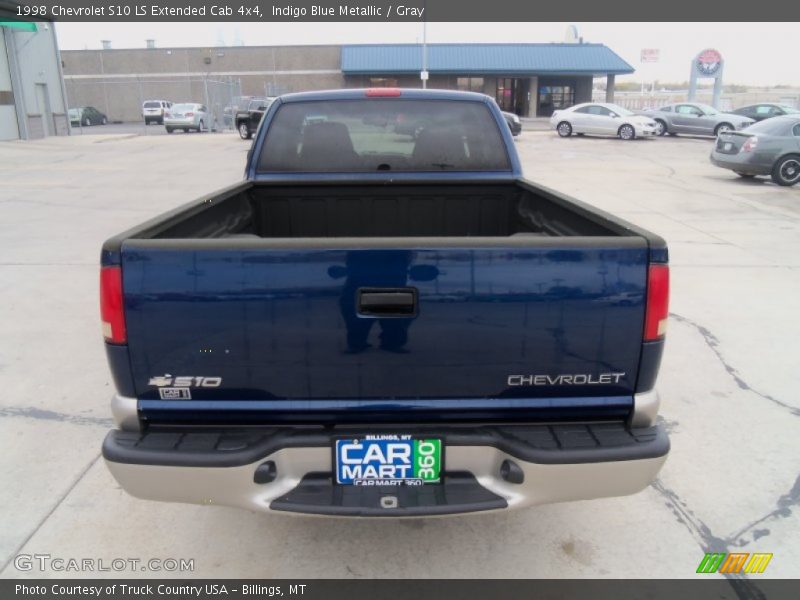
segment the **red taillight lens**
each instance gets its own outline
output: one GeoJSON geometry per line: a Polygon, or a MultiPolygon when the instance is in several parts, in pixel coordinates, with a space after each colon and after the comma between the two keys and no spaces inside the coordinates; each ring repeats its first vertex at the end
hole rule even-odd
{"type": "Polygon", "coordinates": [[[648,272],[647,293],[647,299],[645,319],[644,341],[653,341],[661,339],[665,336],[667,326],[668,314],[669,286],[669,267],[665,265],[651,265],[648,272]]]}
{"type": "Polygon", "coordinates": [[[756,149],[758,142],[758,137],[751,137],[746,140],[741,149],[742,152],[751,152],[756,149]]]}
{"type": "Polygon", "coordinates": [[[123,302],[121,267],[116,266],[102,268],[100,274],[100,308],[103,336],[108,343],[123,344],[127,341],[123,302]]]}
{"type": "Polygon", "coordinates": [[[397,97],[401,96],[401,90],[398,88],[371,88],[366,90],[365,95],[368,97],[397,97]]]}
{"type": "Polygon", "coordinates": [[[193,117],[194,115],[194,113],[192,112],[187,112],[189,113],[185,113],[185,116],[189,117],[193,117]]]}

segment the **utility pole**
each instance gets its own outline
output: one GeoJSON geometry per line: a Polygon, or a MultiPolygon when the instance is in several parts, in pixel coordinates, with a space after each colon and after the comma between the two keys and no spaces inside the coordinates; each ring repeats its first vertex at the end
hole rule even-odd
{"type": "MultiPolygon", "coordinates": [[[[427,89],[427,82],[429,74],[428,69],[427,42],[427,16],[423,21],[423,33],[422,56],[422,70],[420,74],[423,89],[427,89]]],[[[427,0],[424,3],[424,8],[427,13],[427,0]]]]}
{"type": "Polygon", "coordinates": [[[428,76],[427,61],[427,18],[423,22],[423,34],[422,57],[422,70],[421,74],[422,84],[422,88],[425,89],[427,88],[427,80],[428,76]]]}

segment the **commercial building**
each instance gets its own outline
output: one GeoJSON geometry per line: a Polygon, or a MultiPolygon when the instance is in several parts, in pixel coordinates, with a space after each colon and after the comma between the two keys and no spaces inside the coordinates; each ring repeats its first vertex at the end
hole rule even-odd
{"type": "Polygon", "coordinates": [[[593,77],[606,77],[608,99],[613,99],[615,75],[633,73],[633,68],[604,44],[577,43],[538,44],[427,44],[346,45],[185,48],[149,48],[64,51],[62,55],[67,92],[72,106],[93,105],[116,121],[140,119],[142,102],[149,99],[204,102],[216,111],[233,88],[241,95],[274,95],[288,92],[336,88],[386,86],[421,87],[421,71],[428,71],[427,87],[478,91],[494,97],[503,109],[525,116],[547,116],[554,110],[591,99],[593,77]]]}
{"type": "Polygon", "coordinates": [[[0,140],[33,139],[54,135],[67,135],[69,131],[66,102],[56,35],[53,24],[46,22],[32,23],[12,20],[15,11],[9,3],[0,1],[0,140]]]}
{"type": "Polygon", "coordinates": [[[607,77],[607,97],[613,101],[615,75],[632,73],[634,69],[611,50],[602,44],[562,43],[558,44],[432,44],[424,48],[419,45],[355,45],[342,47],[341,66],[347,87],[384,85],[418,87],[422,70],[428,71],[428,87],[458,89],[481,92],[494,97],[502,109],[523,116],[548,116],[555,110],[591,100],[593,77],[603,76],[607,77]]]}

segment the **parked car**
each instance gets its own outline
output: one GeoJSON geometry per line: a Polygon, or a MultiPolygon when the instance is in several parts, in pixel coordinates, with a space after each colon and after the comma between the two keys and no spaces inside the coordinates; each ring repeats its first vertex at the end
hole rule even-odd
{"type": "Polygon", "coordinates": [[[785,115],[764,120],[749,127],[742,131],[729,131],[720,133],[710,157],[711,163],[722,168],[730,169],[742,177],[749,178],[768,174],[777,185],[790,186],[800,183],[800,115],[785,115]]]}
{"type": "Polygon", "coordinates": [[[656,125],[651,119],[637,114],[623,107],[608,103],[582,103],[566,109],[554,111],[550,118],[550,124],[558,133],[562,137],[568,137],[574,133],[579,134],[608,135],[617,136],[624,140],[632,140],[638,137],[656,136],[656,125]]]}
{"type": "Polygon", "coordinates": [[[90,106],[75,108],[69,109],[68,114],[71,126],[80,126],[103,125],[108,124],[107,116],[95,108],[90,106]]]}
{"type": "Polygon", "coordinates": [[[516,137],[521,133],[522,129],[522,125],[519,116],[514,113],[503,111],[502,110],[502,114],[506,121],[511,131],[512,135],[516,137]]]}
{"type": "Polygon", "coordinates": [[[245,109],[237,111],[235,118],[236,129],[239,133],[241,138],[246,140],[251,138],[256,131],[263,116],[275,99],[274,97],[268,97],[264,98],[252,98],[245,109]]]}
{"type": "Polygon", "coordinates": [[[206,106],[198,103],[181,103],[173,104],[164,117],[164,123],[167,133],[171,133],[177,129],[181,129],[185,132],[193,130],[200,132],[208,131],[209,119],[209,114],[206,106]]]}
{"type": "Polygon", "coordinates": [[[226,129],[229,128],[233,128],[234,122],[235,107],[231,104],[227,104],[223,109],[223,125],[226,129]]]}
{"type": "Polygon", "coordinates": [[[747,117],[756,121],[760,121],[777,116],[788,115],[800,115],[800,110],[786,105],[767,103],[762,103],[745,106],[732,111],[731,113],[747,117]]]}
{"type": "Polygon", "coordinates": [[[143,103],[142,108],[142,114],[146,125],[152,123],[163,124],[165,115],[172,106],[172,102],[163,100],[148,100],[143,103]]]}
{"type": "MultiPolygon", "coordinates": [[[[245,162],[245,181],[210,194],[109,239],[102,247],[100,281],[102,331],[116,393],[111,405],[116,424],[103,442],[104,461],[121,487],[137,498],[331,516],[390,517],[456,514],[636,493],[653,481],[668,456],[669,442],[654,387],[664,345],[668,308],[668,251],[663,239],[592,206],[523,178],[513,138],[495,101],[480,95],[446,90],[350,89],[292,94],[278,98],[267,113],[245,162]],[[425,124],[414,142],[375,121],[380,113],[391,123],[401,114],[425,124]]],[[[191,167],[174,178],[196,176],[191,167]]]]}
{"type": "Polygon", "coordinates": [[[754,120],[748,117],[736,114],[721,112],[711,106],[705,104],[684,102],[666,105],[656,109],[651,109],[640,113],[649,117],[655,122],[657,134],[662,136],[668,133],[672,135],[682,134],[716,136],[722,131],[740,130],[752,124],[754,120]]]}

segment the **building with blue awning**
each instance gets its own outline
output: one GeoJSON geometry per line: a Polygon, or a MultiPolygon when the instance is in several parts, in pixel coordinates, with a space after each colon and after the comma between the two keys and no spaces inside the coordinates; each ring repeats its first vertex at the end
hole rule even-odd
{"type": "Polygon", "coordinates": [[[588,43],[468,44],[381,44],[159,48],[152,39],[146,47],[118,49],[74,50],[61,52],[68,97],[72,106],[96,106],[112,120],[134,121],[141,118],[142,101],[152,98],[181,102],[200,102],[209,105],[222,120],[223,110],[235,100],[231,96],[276,96],[284,93],[350,87],[422,87],[421,73],[425,64],[428,74],[427,87],[481,92],[495,98],[503,109],[524,116],[548,116],[555,110],[591,100],[593,77],[607,78],[607,98],[613,101],[615,76],[634,72],[634,68],[603,44],[588,43]],[[217,93],[220,81],[231,82],[237,93],[226,96],[217,93]]]}
{"type": "Polygon", "coordinates": [[[593,78],[603,76],[607,78],[607,98],[613,100],[615,75],[634,73],[634,68],[603,44],[577,42],[573,43],[489,44],[408,44],[344,45],[341,50],[341,68],[347,87],[368,87],[381,86],[420,87],[423,70],[428,72],[427,86],[432,88],[457,89],[481,92],[494,97],[502,109],[524,116],[548,116],[555,110],[591,100],[593,78]]]}

